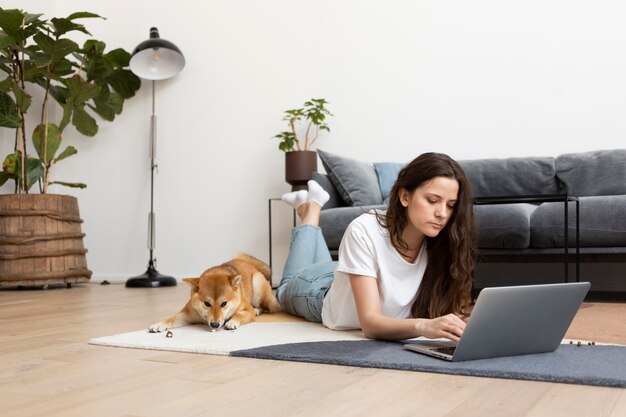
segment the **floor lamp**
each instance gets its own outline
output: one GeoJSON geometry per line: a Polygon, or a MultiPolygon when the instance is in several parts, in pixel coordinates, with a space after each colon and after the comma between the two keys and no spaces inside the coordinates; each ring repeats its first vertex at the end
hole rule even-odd
{"type": "Polygon", "coordinates": [[[170,42],[159,37],[158,29],[154,27],[150,29],[150,38],[140,43],[133,52],[130,61],[130,70],[142,79],[152,80],[152,110],[150,132],[150,153],[151,175],[150,209],[148,221],[148,241],[149,257],[148,269],[144,274],[128,279],[125,287],[152,287],[173,286],[177,285],[176,278],[160,274],[156,269],[156,264],[153,255],[155,244],[154,182],[154,174],[157,167],[156,160],[156,125],[155,102],[155,82],[173,77],[181,71],[185,64],[184,56],[177,46],[170,42]]]}

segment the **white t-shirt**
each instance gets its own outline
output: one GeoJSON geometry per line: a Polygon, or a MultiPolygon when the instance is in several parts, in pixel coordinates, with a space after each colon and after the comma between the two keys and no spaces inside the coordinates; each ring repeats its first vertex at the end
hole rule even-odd
{"type": "Polygon", "coordinates": [[[324,299],[322,311],[322,322],[324,326],[336,330],[359,329],[360,325],[348,274],[363,275],[377,280],[382,314],[388,317],[401,319],[410,317],[410,310],[417,296],[418,289],[427,265],[428,258],[424,243],[415,261],[411,263],[405,260],[392,245],[388,231],[380,225],[373,211],[360,216],[351,222],[346,231],[341,242],[338,255],[338,262],[334,275],[334,280],[324,299]]]}

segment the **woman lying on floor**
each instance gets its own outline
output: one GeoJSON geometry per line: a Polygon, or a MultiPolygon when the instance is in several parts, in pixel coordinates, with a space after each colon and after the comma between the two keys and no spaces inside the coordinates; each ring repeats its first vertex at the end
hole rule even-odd
{"type": "Polygon", "coordinates": [[[337,262],[332,261],[319,226],[320,210],[330,197],[317,182],[309,181],[308,190],[285,194],[282,199],[295,208],[302,223],[293,229],[290,250],[276,296],[285,311],[336,330],[361,329],[367,338],[399,340],[422,336],[430,338],[446,338],[458,342],[465,327],[464,319],[471,300],[470,292],[475,259],[476,240],[473,221],[471,189],[467,177],[457,162],[444,154],[428,153],[417,157],[401,171],[391,191],[387,210],[364,213],[349,225],[340,244],[337,262]]]}

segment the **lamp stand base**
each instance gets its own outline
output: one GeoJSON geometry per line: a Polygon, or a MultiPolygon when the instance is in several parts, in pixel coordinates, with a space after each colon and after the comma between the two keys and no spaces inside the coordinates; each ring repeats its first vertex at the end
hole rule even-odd
{"type": "Polygon", "coordinates": [[[166,276],[161,274],[156,270],[152,264],[150,264],[147,270],[144,274],[131,278],[127,280],[125,286],[129,288],[152,288],[172,286],[178,285],[176,279],[170,276],[166,276]]]}

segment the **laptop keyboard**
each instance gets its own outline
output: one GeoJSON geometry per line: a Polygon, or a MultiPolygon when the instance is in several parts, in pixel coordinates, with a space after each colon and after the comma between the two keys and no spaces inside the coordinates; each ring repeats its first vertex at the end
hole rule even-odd
{"type": "Polygon", "coordinates": [[[454,354],[456,347],[442,347],[438,348],[435,348],[431,349],[431,350],[445,354],[452,356],[454,354]]]}

